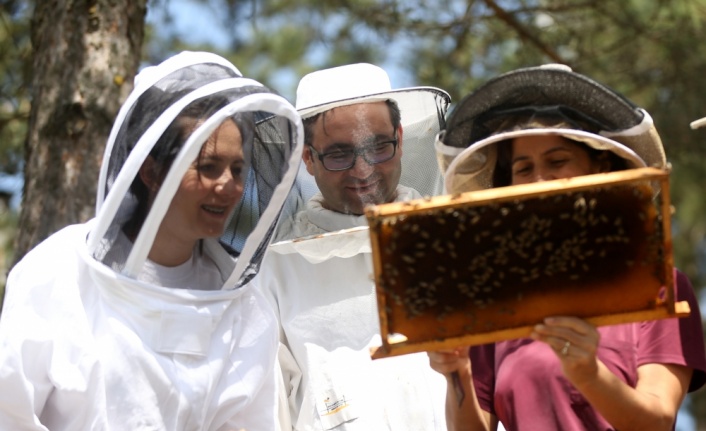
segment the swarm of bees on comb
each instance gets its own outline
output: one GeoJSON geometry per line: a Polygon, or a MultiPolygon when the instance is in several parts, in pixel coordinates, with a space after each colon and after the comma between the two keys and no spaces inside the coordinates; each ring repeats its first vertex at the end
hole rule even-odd
{"type": "Polygon", "coordinates": [[[513,195],[513,188],[497,189],[493,199],[474,199],[472,194],[435,198],[398,204],[385,213],[383,204],[367,212],[374,252],[375,277],[383,331],[403,334],[409,342],[436,340],[535,324],[547,315],[570,315],[584,317],[660,307],[664,293],[659,290],[671,279],[670,238],[665,238],[664,211],[651,181],[639,178],[635,181],[599,184],[589,187],[563,187],[541,193],[513,195]]]}

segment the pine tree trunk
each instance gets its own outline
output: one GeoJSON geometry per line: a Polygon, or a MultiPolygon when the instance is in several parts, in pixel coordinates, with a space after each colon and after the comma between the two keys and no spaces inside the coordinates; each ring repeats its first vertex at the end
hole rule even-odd
{"type": "Polygon", "coordinates": [[[26,146],[25,180],[18,232],[15,244],[15,262],[38,243],[62,227],[87,220],[94,216],[97,178],[104,148],[115,116],[130,90],[139,63],[143,39],[147,0],[36,0],[31,27],[33,51],[32,101],[26,146]]]}

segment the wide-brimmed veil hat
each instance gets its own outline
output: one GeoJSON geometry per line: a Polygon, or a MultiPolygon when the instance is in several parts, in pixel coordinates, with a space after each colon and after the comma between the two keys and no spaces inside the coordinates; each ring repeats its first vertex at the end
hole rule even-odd
{"type": "Polygon", "coordinates": [[[300,81],[297,89],[295,107],[304,120],[338,107],[362,103],[370,103],[390,100],[395,101],[400,111],[403,140],[402,172],[400,184],[415,189],[423,195],[436,195],[443,192],[443,183],[436,159],[434,140],[436,136],[445,126],[445,118],[450,102],[450,95],[445,91],[436,87],[421,86],[398,88],[393,89],[387,72],[380,67],[366,63],[356,63],[315,71],[304,76],[300,81]]]}
{"type": "Polygon", "coordinates": [[[464,98],[449,116],[447,128],[438,135],[435,145],[440,167],[445,173],[445,192],[454,193],[491,188],[493,175],[497,160],[497,144],[519,137],[534,135],[557,135],[585,144],[594,149],[610,151],[626,161],[628,168],[649,166],[663,168],[667,165],[662,143],[649,114],[615,91],[562,65],[546,65],[515,70],[492,79],[464,98]],[[541,126],[548,119],[555,121],[557,125],[541,126]],[[528,126],[537,118],[540,125],[528,126]]]}

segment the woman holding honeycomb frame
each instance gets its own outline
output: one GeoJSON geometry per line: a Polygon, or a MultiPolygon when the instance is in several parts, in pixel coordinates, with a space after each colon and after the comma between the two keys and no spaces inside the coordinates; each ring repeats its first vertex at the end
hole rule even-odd
{"type": "MultiPolygon", "coordinates": [[[[699,308],[689,281],[681,272],[674,271],[676,299],[688,301],[692,312],[689,317],[596,327],[577,317],[565,316],[549,317],[534,327],[530,337],[447,351],[429,352],[431,367],[447,377],[447,423],[450,430],[496,430],[499,422],[508,430],[631,430],[669,430],[674,428],[677,412],[687,392],[700,388],[706,381],[706,358],[699,308]]],[[[449,194],[648,166],[665,168],[666,160],[661,142],[649,114],[610,89],[559,64],[516,70],[497,77],[467,96],[450,116],[447,129],[439,135],[437,142],[440,163],[445,170],[445,187],[449,194]]]]}

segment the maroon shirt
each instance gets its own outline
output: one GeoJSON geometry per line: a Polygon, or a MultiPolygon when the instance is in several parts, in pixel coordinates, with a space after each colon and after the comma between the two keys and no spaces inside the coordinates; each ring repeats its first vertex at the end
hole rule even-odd
{"type": "MultiPolygon", "coordinates": [[[[523,430],[613,430],[563,375],[559,360],[548,345],[528,339],[520,339],[473,347],[470,349],[474,384],[480,405],[484,410],[496,415],[508,431],[523,430]]],[[[637,385],[637,367],[649,363],[684,365],[694,370],[689,389],[693,391],[703,386],[706,381],[706,354],[699,306],[688,278],[675,270],[676,297],[677,301],[688,301],[691,309],[690,317],[664,319],[628,324],[598,327],[601,337],[597,353],[598,358],[618,377],[632,387],[637,385]]]]}

